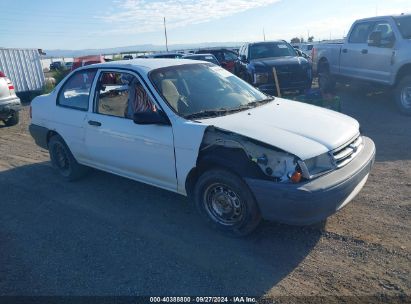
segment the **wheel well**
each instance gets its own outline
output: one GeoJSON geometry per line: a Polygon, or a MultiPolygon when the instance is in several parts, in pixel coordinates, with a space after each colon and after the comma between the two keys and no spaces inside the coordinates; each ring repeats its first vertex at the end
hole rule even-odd
{"type": "Polygon", "coordinates": [[[52,136],[56,135],[60,135],[56,132],[57,131],[51,130],[49,132],[48,130],[47,137],[47,145],[48,145],[50,140],[52,136]]]}
{"type": "Polygon", "coordinates": [[[401,67],[397,73],[396,77],[395,84],[398,84],[404,76],[409,75],[411,75],[411,63],[410,63],[401,67]]]}
{"type": "Polygon", "coordinates": [[[188,196],[191,196],[194,187],[201,174],[213,168],[224,169],[242,178],[246,177],[250,177],[262,179],[269,179],[261,170],[256,163],[252,162],[247,156],[244,150],[236,148],[229,148],[221,146],[217,146],[199,155],[196,166],[191,170],[187,176],[185,186],[188,196]]]}

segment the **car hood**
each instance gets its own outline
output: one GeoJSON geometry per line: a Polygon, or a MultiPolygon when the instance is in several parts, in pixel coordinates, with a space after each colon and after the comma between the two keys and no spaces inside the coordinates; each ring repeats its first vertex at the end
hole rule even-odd
{"type": "Polygon", "coordinates": [[[359,134],[359,123],[354,119],[348,116],[333,111],[299,102],[277,98],[273,102],[248,110],[224,116],[204,119],[199,120],[201,123],[216,127],[248,137],[281,149],[295,155],[304,160],[338,148],[359,134]]]}
{"type": "Polygon", "coordinates": [[[252,60],[250,63],[256,67],[274,67],[286,65],[299,65],[303,63],[308,64],[307,60],[301,57],[274,57],[270,58],[265,58],[252,60]]]}

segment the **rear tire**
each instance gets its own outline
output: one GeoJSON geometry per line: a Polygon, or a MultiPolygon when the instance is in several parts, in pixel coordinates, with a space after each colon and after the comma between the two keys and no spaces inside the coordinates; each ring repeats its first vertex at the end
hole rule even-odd
{"type": "Polygon", "coordinates": [[[396,103],[399,109],[402,113],[407,115],[411,115],[411,76],[406,76],[401,79],[401,80],[396,87],[394,91],[396,103]]]}
{"type": "Polygon", "coordinates": [[[196,206],[200,214],[212,227],[229,234],[233,236],[244,236],[253,232],[260,222],[261,218],[259,209],[254,197],[248,187],[242,179],[234,174],[225,170],[217,169],[213,169],[203,173],[198,180],[194,188],[194,198],[196,206]]]}
{"type": "Polygon", "coordinates": [[[10,118],[9,118],[6,120],[4,120],[5,125],[8,126],[13,126],[18,124],[19,122],[19,112],[13,112],[13,113],[10,118]]]}
{"type": "Polygon", "coordinates": [[[51,137],[48,145],[50,157],[53,166],[64,179],[69,181],[73,181],[78,179],[83,176],[86,172],[86,168],[78,163],[75,159],[70,150],[60,135],[55,135],[51,137]]]}

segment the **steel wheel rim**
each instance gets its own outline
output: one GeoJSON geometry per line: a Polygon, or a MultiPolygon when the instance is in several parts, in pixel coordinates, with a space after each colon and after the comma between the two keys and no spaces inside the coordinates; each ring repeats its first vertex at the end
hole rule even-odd
{"type": "Polygon", "coordinates": [[[230,226],[234,225],[238,223],[243,219],[245,212],[245,206],[239,195],[230,187],[224,184],[220,183],[216,183],[207,187],[206,191],[205,189],[203,200],[205,208],[208,214],[214,221],[218,223],[226,226],[230,226]]]}
{"type": "Polygon", "coordinates": [[[67,174],[69,170],[69,161],[67,153],[63,146],[59,143],[54,146],[54,152],[55,156],[54,158],[54,162],[57,167],[63,174],[67,174]]]}
{"type": "Polygon", "coordinates": [[[411,107],[411,87],[404,87],[401,92],[401,104],[402,104],[404,108],[410,109],[411,107]]]}

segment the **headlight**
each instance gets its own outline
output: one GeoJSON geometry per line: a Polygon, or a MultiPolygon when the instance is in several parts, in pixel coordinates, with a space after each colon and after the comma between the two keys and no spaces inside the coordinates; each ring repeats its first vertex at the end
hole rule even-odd
{"type": "Polygon", "coordinates": [[[323,174],[333,169],[334,168],[334,164],[331,157],[329,153],[325,153],[320,155],[303,161],[299,161],[299,164],[304,177],[307,178],[312,178],[319,175],[323,174]]]}
{"type": "Polygon", "coordinates": [[[264,84],[268,82],[268,73],[266,72],[264,73],[254,73],[254,83],[255,85],[264,84]]]}

